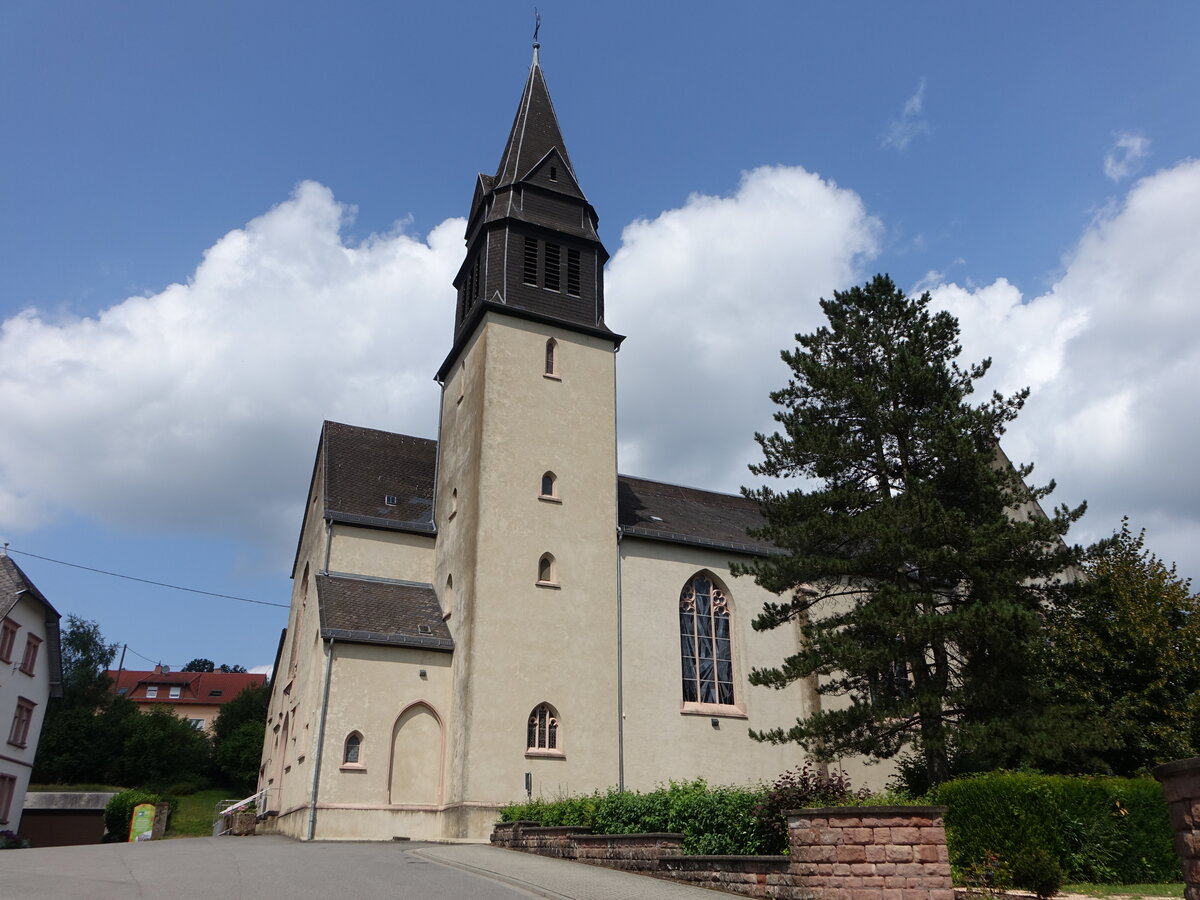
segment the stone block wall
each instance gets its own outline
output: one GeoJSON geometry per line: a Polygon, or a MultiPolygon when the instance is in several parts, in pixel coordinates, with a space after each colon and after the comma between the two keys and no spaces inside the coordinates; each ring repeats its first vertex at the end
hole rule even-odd
{"type": "Polygon", "coordinates": [[[1181,861],[1185,883],[1185,900],[1200,900],[1200,758],[1191,758],[1167,763],[1153,769],[1152,774],[1162,785],[1174,834],[1175,849],[1181,861]]]}
{"type": "Polygon", "coordinates": [[[789,839],[793,873],[802,877],[804,884],[813,890],[814,900],[954,900],[942,807],[839,807],[796,811],[788,814],[789,839]]]}
{"type": "Polygon", "coordinates": [[[497,846],[651,875],[764,900],[955,900],[946,845],[943,807],[846,807],[795,811],[788,814],[790,856],[683,856],[681,834],[593,835],[585,828],[543,828],[532,821],[496,824],[491,840],[497,846]]]}

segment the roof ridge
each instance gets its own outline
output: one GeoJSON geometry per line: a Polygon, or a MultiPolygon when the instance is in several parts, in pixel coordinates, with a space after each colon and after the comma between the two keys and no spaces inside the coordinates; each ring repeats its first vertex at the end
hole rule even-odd
{"type": "Polygon", "coordinates": [[[689,490],[712,495],[729,497],[749,502],[753,502],[741,494],[724,491],[720,491],[672,482],[625,474],[617,472],[617,479],[627,479],[689,490]]]}

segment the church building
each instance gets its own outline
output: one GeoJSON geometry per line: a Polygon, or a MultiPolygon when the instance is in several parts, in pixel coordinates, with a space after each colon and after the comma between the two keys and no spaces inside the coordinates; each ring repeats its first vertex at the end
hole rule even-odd
{"type": "MultiPolygon", "coordinates": [[[[671,779],[733,784],[767,781],[805,760],[798,746],[755,743],[746,731],[785,725],[818,709],[821,699],[810,681],[776,691],[747,683],[753,666],[777,664],[797,648],[798,630],[752,631],[751,620],[771,596],[748,578],[731,578],[730,563],[774,551],[745,532],[760,516],[745,498],[617,474],[615,366],[622,337],[605,322],[603,274],[607,254],[562,136],[535,47],[533,61],[498,168],[475,181],[448,353],[436,376],[442,394],[437,441],[327,421],[323,424],[294,565],[291,611],[277,654],[260,777],[267,819],[279,832],[302,839],[482,839],[509,802],[609,789],[647,790],[671,779]]],[[[847,761],[856,784],[866,780],[858,762],[847,761]]]]}

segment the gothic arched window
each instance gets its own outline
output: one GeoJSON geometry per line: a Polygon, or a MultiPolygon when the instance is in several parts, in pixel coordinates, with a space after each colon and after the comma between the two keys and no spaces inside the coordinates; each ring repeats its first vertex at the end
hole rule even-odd
{"type": "Polygon", "coordinates": [[[555,339],[551,338],[547,340],[545,347],[545,365],[544,374],[548,376],[558,376],[557,343],[555,339]]]}
{"type": "Polygon", "coordinates": [[[545,553],[540,557],[538,565],[538,582],[542,584],[556,584],[555,557],[549,553],[545,553]]]}
{"type": "Polygon", "coordinates": [[[360,757],[362,738],[358,732],[352,732],[346,739],[344,744],[343,765],[361,765],[360,757]]]}
{"type": "Polygon", "coordinates": [[[548,704],[543,703],[534,708],[529,717],[527,728],[527,750],[532,751],[559,750],[559,727],[558,716],[554,709],[548,704]]]}
{"type": "Polygon", "coordinates": [[[728,597],[707,575],[697,574],[683,587],[679,603],[682,673],[682,693],[684,701],[728,705],[734,704],[730,614],[728,597]]]}

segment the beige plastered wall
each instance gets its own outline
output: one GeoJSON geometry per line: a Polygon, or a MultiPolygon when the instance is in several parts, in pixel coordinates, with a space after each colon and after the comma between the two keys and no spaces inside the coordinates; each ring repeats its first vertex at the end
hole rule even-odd
{"type": "Polygon", "coordinates": [[[434,539],[430,536],[367,528],[335,523],[332,527],[328,571],[364,575],[425,583],[432,583],[434,560],[434,539]]]}
{"type": "Polygon", "coordinates": [[[315,576],[323,568],[327,541],[326,525],[322,517],[323,459],[319,458],[308,502],[308,511],[299,546],[287,630],[272,683],[259,783],[259,789],[268,789],[267,810],[277,811],[280,831],[301,838],[306,832],[307,805],[311,797],[312,769],[325,660],[319,629],[315,576]],[[295,664],[291,663],[293,642],[296,643],[295,664]]]}
{"type": "Polygon", "coordinates": [[[457,605],[449,620],[457,645],[448,800],[459,804],[497,805],[524,797],[524,773],[530,772],[536,795],[590,791],[616,782],[615,658],[615,454],[614,349],[611,342],[491,313],[445,385],[439,475],[439,547],[434,583],[440,587],[453,575],[457,605]],[[550,757],[526,755],[525,724],[532,709],[545,701],[560,718],[561,753],[550,757]],[[555,556],[555,585],[538,585],[538,559],[547,551],[555,556]],[[539,499],[542,474],[549,470],[556,474],[559,503],[539,499]],[[544,375],[546,340],[558,341],[558,379],[544,375]],[[458,515],[451,521],[446,497],[458,489],[458,515]]]}
{"type": "MultiPolygon", "coordinates": [[[[787,769],[803,764],[807,756],[796,744],[773,745],[752,740],[747,731],[791,726],[799,718],[810,716],[821,703],[832,709],[829,698],[817,698],[812,682],[796,682],[782,690],[749,685],[748,674],[753,667],[776,665],[798,650],[800,638],[798,626],[787,626],[756,633],[750,624],[765,602],[779,600],[748,577],[733,578],[728,567],[735,554],[725,551],[626,537],[621,542],[623,665],[626,787],[636,790],[650,789],[669,778],[677,780],[700,777],[714,784],[742,784],[770,781],[787,769]],[[703,707],[690,712],[683,703],[678,610],[681,591],[690,579],[701,572],[712,578],[729,599],[732,630],[735,702],[732,707],[703,707]]],[[[862,759],[848,758],[834,762],[830,768],[847,772],[854,787],[882,788],[891,771],[891,766],[867,766],[862,759]]]]}
{"type": "Polygon", "coordinates": [[[319,839],[377,839],[395,837],[434,839],[441,837],[441,812],[444,789],[444,759],[449,738],[446,727],[451,696],[452,656],[448,653],[391,646],[334,642],[315,836],[319,839]],[[393,743],[397,722],[413,707],[424,707],[441,727],[435,742],[419,751],[423,754],[420,784],[392,783],[393,743]],[[354,732],[362,738],[358,763],[344,763],[345,740],[354,732]]]}

